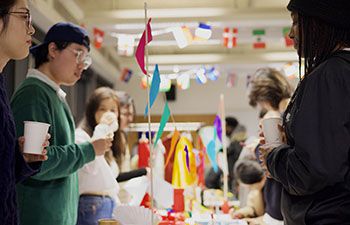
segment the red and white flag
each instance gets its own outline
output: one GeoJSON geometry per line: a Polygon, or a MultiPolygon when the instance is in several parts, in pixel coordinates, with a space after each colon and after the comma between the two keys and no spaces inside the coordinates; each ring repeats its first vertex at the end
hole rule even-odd
{"type": "Polygon", "coordinates": [[[93,28],[94,41],[94,45],[97,49],[101,48],[103,43],[104,37],[104,31],[95,27],[96,28],[93,28]]]}
{"type": "Polygon", "coordinates": [[[226,27],[225,29],[224,27],[223,40],[223,45],[228,48],[236,47],[237,45],[237,39],[238,29],[236,28],[232,28],[226,27]]]}

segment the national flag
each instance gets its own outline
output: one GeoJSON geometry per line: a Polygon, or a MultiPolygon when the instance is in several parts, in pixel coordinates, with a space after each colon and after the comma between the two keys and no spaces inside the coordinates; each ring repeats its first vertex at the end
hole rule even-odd
{"type": "Polygon", "coordinates": [[[261,49],[266,48],[266,44],[264,40],[263,39],[264,35],[265,37],[265,29],[254,29],[252,33],[253,33],[253,35],[256,39],[254,43],[253,44],[253,48],[256,49],[261,49]]]}
{"type": "Polygon", "coordinates": [[[95,27],[94,29],[93,27],[94,42],[94,46],[98,49],[102,47],[102,45],[104,38],[104,31],[95,27]]]}
{"type": "Polygon", "coordinates": [[[223,45],[228,48],[236,47],[237,45],[237,39],[238,29],[236,28],[232,28],[226,27],[225,29],[224,27],[223,40],[223,45]]]}

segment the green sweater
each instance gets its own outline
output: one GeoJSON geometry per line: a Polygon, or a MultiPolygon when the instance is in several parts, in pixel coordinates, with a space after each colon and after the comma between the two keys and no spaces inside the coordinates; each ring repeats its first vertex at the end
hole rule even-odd
{"type": "Polygon", "coordinates": [[[21,225],[75,225],[77,220],[78,198],[79,200],[77,170],[90,161],[94,160],[95,154],[91,143],[75,144],[75,139],[74,132],[75,128],[73,119],[70,111],[68,105],[60,100],[53,88],[36,78],[28,78],[22,82],[16,91],[11,101],[11,105],[16,123],[17,135],[22,137],[24,130],[24,125],[23,121],[37,121],[51,124],[48,132],[51,134],[50,145],[47,149],[48,160],[42,163],[39,173],[23,182],[17,185],[17,192],[20,222],[21,225]]]}

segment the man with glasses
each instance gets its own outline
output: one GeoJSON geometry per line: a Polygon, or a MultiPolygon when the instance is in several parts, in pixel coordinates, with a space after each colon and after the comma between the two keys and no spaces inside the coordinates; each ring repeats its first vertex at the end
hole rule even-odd
{"type": "Polygon", "coordinates": [[[75,144],[74,132],[75,128],[73,118],[65,98],[65,92],[61,89],[61,85],[72,86],[79,80],[82,74],[91,64],[91,59],[89,55],[90,43],[87,32],[80,27],[70,23],[59,23],[50,28],[42,44],[31,48],[31,52],[35,58],[35,69],[30,69],[27,76],[17,89],[11,101],[11,105],[14,115],[18,137],[22,136],[24,128],[23,121],[37,121],[51,124],[49,131],[51,135],[50,144],[47,148],[48,160],[42,163],[39,173],[17,185],[17,194],[20,220],[22,225],[76,225],[79,194],[78,189],[78,179],[76,171],[85,164],[93,160],[98,155],[104,155],[105,151],[110,148],[112,140],[103,138],[80,144],[75,144]]]}

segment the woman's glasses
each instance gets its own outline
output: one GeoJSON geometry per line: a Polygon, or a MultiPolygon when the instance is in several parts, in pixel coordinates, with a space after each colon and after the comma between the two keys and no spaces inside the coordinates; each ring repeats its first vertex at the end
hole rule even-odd
{"type": "Polygon", "coordinates": [[[24,12],[22,11],[11,11],[13,12],[8,12],[8,14],[20,15],[24,16],[22,17],[25,18],[27,27],[29,30],[32,25],[32,17],[29,11],[24,12]]]}

